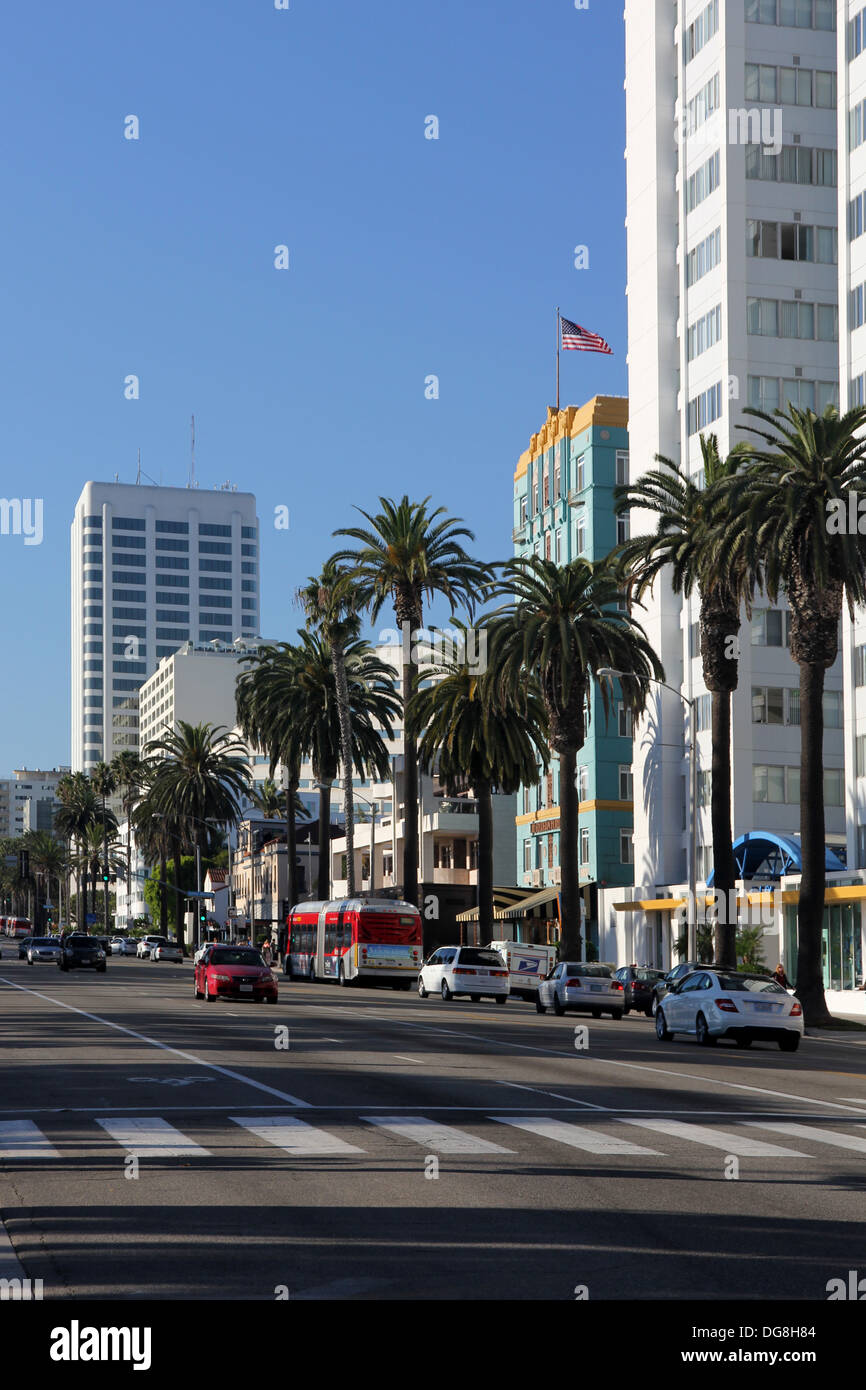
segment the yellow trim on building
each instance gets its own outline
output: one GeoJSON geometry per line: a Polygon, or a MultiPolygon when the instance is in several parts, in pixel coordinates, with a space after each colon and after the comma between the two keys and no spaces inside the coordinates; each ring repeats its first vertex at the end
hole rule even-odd
{"type": "MultiPolygon", "coordinates": [[[[614,910],[618,912],[649,911],[670,911],[684,906],[687,902],[684,897],[637,900],[614,904],[614,910]]],[[[848,903],[866,899],[866,885],[846,885],[825,887],[825,904],[848,903]]],[[[793,905],[799,903],[799,892],[795,889],[782,891],[782,905],[793,905]]],[[[757,907],[768,897],[767,893],[754,892],[747,895],[748,905],[757,907]]],[[[715,906],[715,898],[711,894],[703,896],[704,906],[715,906]]],[[[746,905],[746,901],[739,895],[737,901],[738,911],[746,905]]]]}
{"type": "Polygon", "coordinates": [[[549,407],[547,420],[541,430],[531,436],[529,449],[521,454],[514,476],[516,481],[526,473],[529,462],[566,437],[572,438],[593,426],[628,429],[628,397],[596,396],[582,406],[568,406],[557,412],[554,407],[549,407]]]}
{"type": "MultiPolygon", "coordinates": [[[[598,811],[618,811],[629,814],[633,813],[634,805],[633,801],[606,800],[591,800],[584,802],[580,802],[578,808],[578,815],[598,811]]],[[[524,814],[515,818],[515,825],[528,825],[553,819],[560,820],[561,809],[557,806],[524,814]]]]}

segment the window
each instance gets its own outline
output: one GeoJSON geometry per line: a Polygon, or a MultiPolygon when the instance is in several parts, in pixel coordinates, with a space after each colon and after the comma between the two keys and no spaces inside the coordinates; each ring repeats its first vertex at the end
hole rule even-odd
{"type": "Polygon", "coordinates": [[[722,331],[721,304],[703,316],[689,328],[688,337],[688,359],[692,360],[701,354],[721,339],[722,331]]]}
{"type": "Polygon", "coordinates": [[[199,541],[199,554],[222,555],[231,555],[232,551],[232,547],[231,543],[211,541],[199,541]]]}
{"type": "Polygon", "coordinates": [[[848,134],[850,151],[857,148],[866,137],[866,101],[860,101],[849,111],[848,134]]]}
{"type": "Polygon", "coordinates": [[[165,552],[170,551],[181,552],[187,554],[189,553],[189,541],[157,537],[155,543],[156,552],[165,552]]]}
{"type": "Polygon", "coordinates": [[[836,75],[832,72],[816,71],[814,75],[815,85],[815,106],[819,108],[833,109],[836,105],[836,75]]]}
{"type": "Polygon", "coordinates": [[[719,0],[711,0],[686,30],[683,40],[683,57],[684,65],[688,64],[714,36],[718,30],[719,24],[719,0]]]}
{"type": "Polygon", "coordinates": [[[589,863],[590,851],[589,830],[586,828],[581,828],[579,834],[580,864],[585,865],[589,863]]]}
{"type": "Polygon", "coordinates": [[[699,807],[709,806],[711,801],[711,772],[708,770],[699,770],[697,774],[697,798],[699,807]]]}
{"type": "Polygon", "coordinates": [[[257,566],[254,562],[244,561],[241,564],[241,573],[246,574],[253,575],[257,574],[257,566]]]}
{"type": "Polygon", "coordinates": [[[621,829],[619,833],[620,841],[620,863],[630,865],[634,863],[633,832],[627,830],[621,829]]]}
{"type": "Polygon", "coordinates": [[[632,711],[626,706],[620,702],[617,707],[618,715],[618,731],[620,737],[633,738],[633,718],[632,711]]]}
{"type": "Polygon", "coordinates": [[[838,337],[838,311],[835,305],[819,305],[815,306],[817,311],[817,337],[819,341],[836,341],[838,337]]]}
{"type": "Polygon", "coordinates": [[[783,688],[752,687],[752,722],[766,724],[784,724],[784,692],[783,688]]]}
{"type": "Polygon", "coordinates": [[[112,518],[112,530],[116,529],[121,530],[144,531],[146,527],[145,519],[118,517],[112,518]]]}
{"type": "Polygon", "coordinates": [[[616,455],[616,484],[620,486],[624,486],[628,485],[629,479],[629,453],[621,450],[617,450],[616,455]]]}
{"type": "Polygon", "coordinates": [[[218,525],[202,523],[198,526],[199,536],[224,537],[231,538],[232,532],[231,526],[222,524],[218,525]]]}
{"type": "Polygon", "coordinates": [[[617,544],[623,544],[629,539],[630,521],[628,513],[616,517],[616,528],[617,544]]]}
{"type": "Polygon", "coordinates": [[[750,406],[767,411],[773,411],[779,407],[780,397],[779,382],[778,378],[758,377],[748,376],[748,402],[750,406]]]}
{"type": "Polygon", "coordinates": [[[746,63],[745,68],[745,100],[752,101],[775,103],[778,99],[778,91],[777,70],[775,66],[746,63]]]}
{"type": "Polygon", "coordinates": [[[866,283],[862,283],[849,292],[849,314],[850,326],[852,330],[862,326],[864,321],[864,292],[866,292],[866,283]]]}
{"type": "Polygon", "coordinates": [[[753,22],[776,25],[777,21],[777,0],[746,0],[745,13],[745,20],[753,22]]]}
{"type": "Polygon", "coordinates": [[[774,803],[783,804],[785,800],[785,768],[778,766],[753,765],[753,801],[757,803],[774,803]]]}
{"type": "Polygon", "coordinates": [[[859,778],[866,776],[866,735],[858,735],[856,738],[855,748],[856,762],[856,777],[859,778]]]}
{"type": "Polygon", "coordinates": [[[182,571],[189,571],[189,559],[185,557],[173,556],[158,554],[156,557],[156,565],[158,570],[163,570],[170,569],[182,571]]]}
{"type": "Polygon", "coordinates": [[[722,392],[721,383],[717,383],[690,401],[688,407],[688,433],[691,435],[703,429],[715,420],[721,417],[722,411],[722,392]]]}
{"type": "Polygon", "coordinates": [[[689,177],[686,190],[686,212],[690,213],[718,188],[720,180],[720,156],[718,150],[689,177]]]}
{"type": "Polygon", "coordinates": [[[687,265],[687,285],[690,287],[717,266],[721,259],[721,239],[720,228],[717,228],[695,248],[688,254],[687,265]]]}
{"type": "Polygon", "coordinates": [[[156,627],[156,638],[168,641],[176,641],[180,643],[185,642],[189,640],[189,631],[186,629],[180,629],[156,627]]]}
{"type": "Polygon", "coordinates": [[[257,528],[253,526],[243,526],[241,529],[241,534],[243,539],[253,540],[257,539],[257,528]]]}
{"type": "Polygon", "coordinates": [[[619,799],[622,801],[633,801],[633,775],[631,765],[619,765],[619,799]]]}
{"type": "Polygon", "coordinates": [[[576,480],[575,487],[578,492],[585,490],[585,455],[580,455],[576,461],[576,480]]]}
{"type": "MultiPolygon", "coordinates": [[[[156,609],[156,616],[157,623],[189,623],[189,612],[175,612],[168,609],[156,609]]],[[[181,597],[177,595],[178,601],[181,601],[181,597]]],[[[171,596],[173,601],[175,596],[171,596]]]]}
{"type": "Polygon", "coordinates": [[[232,569],[231,561],[226,561],[207,559],[200,559],[199,564],[199,572],[211,572],[230,573],[232,569]]]}
{"type": "Polygon", "coordinates": [[[146,575],[135,572],[117,571],[112,571],[112,584],[119,585],[127,584],[144,586],[146,583],[146,575]]]}
{"type": "Polygon", "coordinates": [[[855,686],[862,686],[866,685],[866,644],[861,644],[854,648],[854,680],[855,686]]]}
{"type": "Polygon", "coordinates": [[[119,534],[112,537],[113,549],[146,549],[146,537],[140,536],[119,534]]]}
{"type": "Polygon", "coordinates": [[[843,725],[843,700],[841,691],[825,691],[823,695],[823,715],[825,728],[841,729],[843,725]]]}
{"type": "Polygon", "coordinates": [[[525,526],[527,519],[527,500],[525,496],[520,498],[519,515],[519,524],[521,527],[525,526]]]}
{"type": "Polygon", "coordinates": [[[230,632],[224,632],[213,630],[201,630],[199,636],[201,642],[219,641],[229,645],[232,640],[232,636],[230,632]]]}
{"type": "Polygon", "coordinates": [[[778,312],[778,301],[770,299],[747,298],[747,331],[750,335],[769,336],[778,336],[779,331],[778,312]]]}
{"type": "MultiPolygon", "coordinates": [[[[811,106],[813,102],[813,75],[811,70],[803,68],[783,68],[779,69],[778,98],[782,104],[792,105],[811,106]]],[[[761,100],[777,100],[773,98],[761,98],[761,100]]]]}
{"type": "Polygon", "coordinates": [[[848,215],[848,235],[849,241],[853,241],[863,234],[864,228],[864,193],[862,192],[849,202],[848,215]]]}
{"type": "Polygon", "coordinates": [[[588,768],[580,765],[577,769],[577,789],[579,802],[584,802],[588,800],[588,768]]]}
{"type": "Polygon", "coordinates": [[[824,797],[825,805],[841,807],[844,803],[844,778],[842,769],[824,769],[824,797]]]}
{"type": "Polygon", "coordinates": [[[584,554],[586,547],[586,528],[585,517],[582,515],[577,519],[575,533],[575,541],[576,553],[580,555],[584,554]]]}
{"type": "MultiPolygon", "coordinates": [[[[189,525],[185,522],[181,522],[165,520],[157,520],[155,523],[155,531],[158,533],[181,534],[187,535],[189,531],[189,525]]],[[[159,548],[159,542],[157,539],[157,548],[159,548]]]]}

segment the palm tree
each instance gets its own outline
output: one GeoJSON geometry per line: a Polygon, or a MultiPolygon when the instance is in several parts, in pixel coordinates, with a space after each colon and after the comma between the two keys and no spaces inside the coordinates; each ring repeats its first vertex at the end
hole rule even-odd
{"type": "Polygon", "coordinates": [[[491,590],[493,568],[469,556],[460,543],[462,537],[474,541],[474,532],[446,515],[444,507],[428,511],[429,496],[419,503],[404,495],[399,503],[380,497],[381,511],[374,515],[357,508],[368,523],[366,527],[343,528],[333,533],[355,539],[360,548],[340,551],[332,558],[335,564],[347,563],[357,591],[359,605],[368,609],[374,622],[390,597],[403,638],[402,677],[404,737],[404,789],[403,896],[417,905],[418,889],[418,776],[416,729],[412,721],[412,700],[417,678],[411,663],[411,634],[422,628],[424,600],[440,596],[448,602],[452,617],[460,606],[471,616],[478,596],[491,590]]]}
{"type": "Polygon", "coordinates": [[[354,807],[352,777],[352,723],[345,653],[347,644],[357,638],[360,628],[358,590],[348,572],[331,559],[327,561],[318,577],[310,577],[306,586],[298,591],[298,598],[306,616],[308,628],[318,631],[329,647],[335,678],[337,711],[340,729],[341,759],[343,767],[344,812],[347,862],[347,897],[354,898],[356,889],[354,854],[354,807]]]}
{"type": "MultiPolygon", "coordinates": [[[[623,576],[615,555],[592,563],[579,558],[562,567],[535,555],[508,561],[503,568],[503,592],[510,592],[512,602],[488,619],[488,647],[492,684],[499,700],[527,708],[529,677],[537,681],[547,716],[551,747],[559,756],[560,784],[560,841],[562,925],[560,959],[574,959],[580,952],[578,801],[575,758],[585,741],[592,678],[600,668],[612,667],[625,673],[620,679],[622,700],[637,718],[645,707],[648,678],[665,679],[661,665],[635,618],[617,607],[622,598],[623,576]]],[[[605,680],[598,685],[606,719],[610,711],[610,686],[605,680]]]]}
{"type": "MultiPolygon", "coordinates": [[[[271,779],[265,779],[257,790],[253,791],[251,800],[266,820],[274,819],[280,815],[280,794],[275,782],[271,779]]],[[[256,855],[256,840],[255,835],[251,833],[252,887],[252,895],[254,900],[255,891],[256,871],[255,865],[256,855]]],[[[251,910],[251,920],[255,914],[251,910]]]]}
{"type": "MultiPolygon", "coordinates": [[[[336,680],[328,644],[318,632],[301,631],[295,675],[297,692],[295,711],[297,736],[305,754],[310,757],[319,795],[319,897],[328,898],[330,879],[330,813],[331,787],[336,778],[341,755],[342,734],[337,703],[336,680]]],[[[352,735],[352,756],[350,766],[363,778],[373,775],[384,779],[390,771],[389,755],[383,736],[392,737],[392,721],[400,712],[400,701],[393,688],[393,669],[378,659],[369,643],[357,639],[346,644],[345,655],[352,735]]]]}
{"type": "MultiPolygon", "coordinates": [[[[106,806],[107,798],[115,793],[116,781],[112,766],[100,760],[92,770],[90,775],[95,789],[102,803],[103,843],[103,857],[106,873],[108,869],[108,829],[106,815],[106,806]]],[[[107,890],[104,894],[104,929],[107,936],[109,932],[109,903],[107,890]]]]}
{"type": "Polygon", "coordinates": [[[296,820],[299,813],[306,819],[307,812],[298,796],[303,751],[299,739],[295,710],[298,703],[296,672],[299,656],[298,649],[287,643],[260,647],[249,659],[249,666],[239,677],[236,687],[237,721],[243,734],[253,745],[266,751],[270,756],[269,778],[273,779],[278,764],[282,764],[286,781],[287,857],[289,903],[292,907],[299,899],[296,820]]]}
{"type": "MultiPolygon", "coordinates": [[[[30,857],[31,868],[37,879],[42,879],[44,884],[43,899],[51,899],[51,878],[56,879],[58,890],[57,906],[62,898],[61,884],[67,863],[67,853],[64,845],[50,833],[46,831],[31,831],[24,838],[30,857]]],[[[34,918],[34,930],[38,924],[34,918]]]]}
{"type": "MultiPolygon", "coordinates": [[[[113,814],[108,810],[105,825],[100,818],[90,825],[84,836],[78,851],[78,858],[89,873],[91,888],[91,915],[96,916],[96,900],[97,886],[102,872],[110,876],[120,866],[113,854],[117,827],[113,814]]],[[[109,883],[103,879],[104,921],[109,919],[109,883]]]]}
{"type": "Polygon", "coordinates": [[[799,666],[801,748],[800,815],[802,870],[798,910],[798,956],[796,988],[807,1025],[830,1021],[824,996],[821,955],[826,881],[823,769],[823,697],[825,672],[837,659],[838,631],[844,602],[853,618],[854,607],[866,602],[866,538],[848,525],[850,498],[857,517],[857,504],[866,484],[866,439],[857,433],[866,427],[866,407],[858,406],[841,417],[831,405],[821,417],[788,404],[787,411],[763,412],[752,408],[743,412],[761,423],[742,427],[762,443],[749,445],[752,464],[734,496],[732,515],[739,523],[736,534],[746,542],[748,560],[764,564],[766,593],[774,603],[783,589],[791,609],[790,657],[799,666]]]}
{"type": "MultiPolygon", "coordinates": [[[[742,603],[748,604],[756,581],[729,540],[728,484],[743,465],[743,445],[739,445],[724,459],[719,457],[717,437],[700,435],[705,487],[698,486],[679,465],[660,455],[655,456],[663,468],[650,471],[632,485],[616,488],[617,511],[640,509],[656,514],[656,530],[629,538],[618,551],[629,574],[628,592],[639,601],[660,575],[671,582],[674,591],[689,597],[696,588],[699,594],[700,642],[704,681],[711,694],[711,815],[715,890],[726,908],[717,917],[715,931],[715,959],[729,968],[736,969],[736,914],[731,921],[727,908],[737,884],[731,818],[731,696],[738,683],[737,641],[742,603]]],[[[689,732],[695,748],[696,729],[689,732]]]]}
{"type": "MultiPolygon", "coordinates": [[[[159,904],[159,933],[164,936],[168,936],[168,896],[167,867],[168,859],[173,847],[172,824],[160,815],[152,816],[145,796],[132,810],[133,827],[136,840],[148,864],[157,861],[160,887],[159,904]]],[[[179,945],[181,940],[178,927],[176,934],[179,945]]]]}
{"type": "Polygon", "coordinates": [[[54,819],[55,828],[64,839],[76,846],[77,853],[73,855],[77,870],[77,900],[78,930],[86,932],[86,921],[88,874],[88,862],[83,852],[84,845],[89,829],[99,818],[99,802],[92,782],[85,774],[79,772],[60,779],[57,786],[58,807],[54,819]]]}
{"type": "Polygon", "coordinates": [[[240,816],[240,801],[250,790],[245,745],[225,728],[208,723],[192,724],[179,720],[176,727],[144,748],[150,774],[146,799],[149,816],[163,818],[171,830],[174,843],[175,885],[178,919],[178,939],[181,940],[181,916],[180,855],[183,846],[200,849],[203,841],[202,828],[209,822],[236,824],[240,816]]]}
{"type": "Polygon", "coordinates": [[[488,944],[493,938],[494,909],[493,822],[493,791],[512,794],[522,785],[534,785],[540,780],[539,763],[545,771],[549,763],[546,713],[536,684],[530,678],[518,704],[505,691],[505,700],[494,706],[491,677],[472,671],[466,661],[455,660],[428,672],[436,683],[416,691],[414,713],[417,728],[424,729],[418,748],[420,767],[429,772],[438,763],[438,773],[450,796],[469,786],[473,790],[479,806],[478,871],[478,901],[481,944],[488,944]]]}
{"type": "Polygon", "coordinates": [[[132,812],[141,794],[144,777],[144,767],[138,754],[132,750],[122,750],[116,754],[110,765],[117,789],[120,791],[122,809],[127,825],[126,856],[126,906],[128,921],[131,922],[131,872],[132,812]]]}

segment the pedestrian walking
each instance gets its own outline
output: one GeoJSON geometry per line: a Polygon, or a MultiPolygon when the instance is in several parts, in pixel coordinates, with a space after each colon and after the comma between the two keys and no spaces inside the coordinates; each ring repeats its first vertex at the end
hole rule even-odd
{"type": "Polygon", "coordinates": [[[791,986],[781,963],[779,963],[773,973],[773,976],[779,985],[787,991],[791,986]]]}
{"type": "Polygon", "coordinates": [[[266,966],[270,967],[272,958],[271,947],[270,941],[266,940],[262,948],[262,956],[266,966]]]}

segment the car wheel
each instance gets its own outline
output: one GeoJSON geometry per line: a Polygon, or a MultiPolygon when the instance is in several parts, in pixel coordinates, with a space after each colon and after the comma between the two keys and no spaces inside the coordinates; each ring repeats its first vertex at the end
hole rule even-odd
{"type": "Polygon", "coordinates": [[[654,996],[651,1006],[650,1010],[650,1014],[653,1018],[656,1016],[658,1008],[658,1001],[654,996]]]}
{"type": "Polygon", "coordinates": [[[347,988],[350,982],[347,978],[345,972],[344,963],[341,959],[338,966],[338,983],[340,987],[347,988]]]}
{"type": "Polygon", "coordinates": [[[563,1016],[565,1009],[554,990],[553,999],[553,1009],[556,1016],[563,1016]]]}
{"type": "Polygon", "coordinates": [[[497,1005],[505,1005],[507,1002],[508,995],[499,995],[495,997],[497,1005]]]}
{"type": "Polygon", "coordinates": [[[441,998],[446,1002],[452,1000],[453,996],[452,992],[446,981],[443,979],[441,983],[441,998]]]}
{"type": "Polygon", "coordinates": [[[655,1007],[654,1005],[644,1011],[647,1018],[653,1018],[655,1011],[655,1007]]]}
{"type": "Polygon", "coordinates": [[[264,1002],[267,1004],[274,1004],[278,1002],[277,995],[268,995],[264,997],[264,1002]]]}
{"type": "Polygon", "coordinates": [[[104,975],[106,969],[104,965],[97,965],[96,970],[97,975],[104,975]]]}
{"type": "Polygon", "coordinates": [[[664,1013],[662,1009],[658,1008],[655,1015],[655,1028],[657,1039],[663,1041],[668,1041],[673,1039],[674,1033],[668,1029],[664,1013]]]}
{"type": "Polygon", "coordinates": [[[419,974],[417,985],[418,993],[420,998],[425,999],[428,997],[428,992],[423,984],[422,978],[419,974]]]}
{"type": "Polygon", "coordinates": [[[598,1009],[591,1009],[591,1016],[595,1019],[600,1019],[602,1015],[602,1011],[598,1009]]]}
{"type": "Polygon", "coordinates": [[[627,1016],[631,1010],[631,1006],[624,1006],[622,1010],[620,1016],[627,1016]]]}
{"type": "Polygon", "coordinates": [[[736,1037],[735,1041],[738,1048],[743,1049],[751,1048],[753,1040],[749,1037],[736,1037]]]}
{"type": "Polygon", "coordinates": [[[623,1011],[611,1011],[611,1017],[615,1020],[621,1020],[623,1016],[623,1011]]]}
{"type": "Polygon", "coordinates": [[[789,1037],[785,1037],[779,1040],[779,1049],[785,1052],[796,1052],[800,1043],[800,1038],[798,1034],[793,1034],[789,1037]]]}
{"type": "Polygon", "coordinates": [[[205,981],[204,997],[206,1002],[215,1002],[217,997],[216,994],[211,994],[210,992],[208,980],[206,976],[205,981]]]}
{"type": "Polygon", "coordinates": [[[197,984],[194,978],[194,995],[196,999],[202,999],[203,997],[202,991],[199,989],[197,984]]]}
{"type": "Polygon", "coordinates": [[[31,959],[33,958],[28,955],[27,959],[28,963],[31,967],[33,964],[33,960],[31,959]]]}
{"type": "Polygon", "coordinates": [[[703,1013],[698,1013],[696,1020],[696,1024],[695,1031],[698,1044],[705,1047],[715,1045],[717,1039],[710,1034],[707,1022],[703,1013]]]}
{"type": "Polygon", "coordinates": [[[546,1014],[546,1005],[541,1002],[540,998],[536,998],[535,1004],[537,1013],[542,1014],[546,1014]]]}

